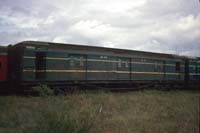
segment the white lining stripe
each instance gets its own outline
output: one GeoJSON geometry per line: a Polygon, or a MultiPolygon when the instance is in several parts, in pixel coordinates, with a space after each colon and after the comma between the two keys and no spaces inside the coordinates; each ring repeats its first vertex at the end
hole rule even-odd
{"type": "Polygon", "coordinates": [[[66,74],[66,72],[73,73],[77,72],[78,73],[83,73],[87,72],[94,73],[123,73],[130,74],[128,73],[137,74],[157,74],[155,75],[159,74],[160,76],[160,74],[175,75],[180,75],[180,73],[172,73],[156,72],[146,72],[132,71],[133,72],[125,71],[113,71],[97,70],[38,70],[32,69],[34,70],[28,70],[24,69],[23,72],[42,72],[57,73],[61,73],[65,72],[66,74]]]}
{"type": "MultiPolygon", "coordinates": [[[[59,58],[47,57],[44,59],[56,60],[60,60],[69,61],[71,59],[80,61],[80,59],[76,58],[59,58]]],[[[95,63],[95,61],[98,62],[108,62],[119,63],[119,61],[107,60],[101,60],[91,59],[87,59],[87,61],[94,61],[95,63]]],[[[156,65],[156,63],[141,62],[127,62],[130,64],[130,63],[133,64],[137,64],[152,65],[156,65]]],[[[158,63],[157,65],[161,65],[172,66],[177,66],[174,64],[162,64],[158,63]]],[[[35,59],[35,57],[24,56],[25,59],[35,59]]],[[[124,61],[123,61],[120,62],[123,63],[128,63],[124,61]]],[[[184,65],[179,65],[182,67],[184,67],[184,65]]],[[[86,61],[86,60],[83,59],[83,61],[86,61]]],[[[198,67],[200,67],[199,65],[198,67]]]]}

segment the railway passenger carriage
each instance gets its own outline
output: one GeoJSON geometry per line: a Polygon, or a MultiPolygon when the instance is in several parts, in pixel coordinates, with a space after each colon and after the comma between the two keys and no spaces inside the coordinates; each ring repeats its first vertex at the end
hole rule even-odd
{"type": "MultiPolygon", "coordinates": [[[[104,85],[128,85],[135,86],[148,83],[173,85],[176,84],[183,85],[194,84],[199,85],[200,77],[200,58],[191,58],[180,56],[165,54],[145,52],[117,49],[98,47],[67,44],[62,44],[42,42],[27,41],[8,47],[8,76],[7,80],[12,84],[16,86],[29,85],[36,85],[39,83],[45,83],[51,85],[61,85],[65,86],[72,85],[89,85],[87,84],[104,85]]],[[[0,55],[0,62],[2,60],[1,53],[0,55]]],[[[6,65],[6,60],[5,63],[3,69],[6,65]]]]}

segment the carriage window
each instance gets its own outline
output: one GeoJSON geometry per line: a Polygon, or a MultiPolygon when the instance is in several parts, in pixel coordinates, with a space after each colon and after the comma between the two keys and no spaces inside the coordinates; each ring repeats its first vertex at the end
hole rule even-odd
{"type": "Polygon", "coordinates": [[[162,72],[164,68],[164,64],[160,64],[160,68],[162,72]]]}
{"type": "Polygon", "coordinates": [[[121,67],[122,61],[121,63],[121,59],[119,59],[118,62],[118,67],[121,67]]]}
{"type": "Polygon", "coordinates": [[[80,66],[84,66],[84,58],[82,57],[80,57],[80,66]]]}
{"type": "Polygon", "coordinates": [[[196,68],[197,67],[193,66],[193,70],[196,70],[196,68]]]}
{"type": "Polygon", "coordinates": [[[154,67],[156,72],[158,68],[158,62],[155,62],[154,66],[155,65],[154,67]]]}
{"type": "Polygon", "coordinates": [[[180,71],[180,62],[176,62],[176,71],[180,71]]]}
{"type": "Polygon", "coordinates": [[[108,56],[100,56],[101,59],[108,59],[108,56]]]}
{"type": "Polygon", "coordinates": [[[147,59],[143,58],[142,57],[141,62],[146,62],[146,60],[147,59]]]}
{"type": "Polygon", "coordinates": [[[70,62],[70,66],[74,66],[74,58],[71,57],[70,62]]]}
{"type": "Polygon", "coordinates": [[[129,62],[127,61],[126,60],[125,65],[128,69],[129,65],[129,62]]]}

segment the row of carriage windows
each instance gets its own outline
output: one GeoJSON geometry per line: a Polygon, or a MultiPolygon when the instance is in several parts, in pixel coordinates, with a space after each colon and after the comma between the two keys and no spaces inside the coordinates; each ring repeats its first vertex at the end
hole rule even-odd
{"type": "MultiPolygon", "coordinates": [[[[46,70],[46,53],[44,52],[40,52],[36,53],[36,70],[46,70]]],[[[75,66],[79,65],[80,66],[84,66],[85,58],[84,56],[79,56],[81,57],[71,57],[70,60],[70,66],[75,66]]],[[[129,68],[130,66],[130,61],[119,59],[118,58],[117,62],[114,62],[115,66],[116,64],[118,68],[129,68]]],[[[165,64],[164,62],[160,61],[154,61],[154,71],[163,71],[165,66],[164,64],[165,64]]],[[[181,70],[181,65],[179,61],[178,60],[175,64],[175,70],[176,72],[180,72],[181,70]]],[[[45,78],[45,73],[37,73],[36,76],[37,79],[45,78]]],[[[137,61],[141,62],[146,62],[149,60],[143,59],[141,59],[137,61]]],[[[101,59],[108,59],[108,56],[100,56],[101,59]]],[[[2,64],[0,61],[0,72],[2,69],[2,64]]]]}
{"type": "MultiPolygon", "coordinates": [[[[45,68],[45,64],[46,65],[44,60],[46,56],[46,54],[42,52],[41,53],[37,53],[36,56],[36,62],[37,70],[41,70],[45,68]]],[[[71,57],[70,60],[70,66],[74,66],[79,64],[80,66],[84,66],[84,64],[85,58],[82,56],[77,58],[75,57],[71,57]]],[[[117,63],[117,67],[119,68],[124,67],[128,68],[129,66],[130,61],[129,63],[129,61],[125,61],[121,59],[118,59],[117,63]]],[[[154,67],[156,72],[157,69],[159,71],[164,70],[164,63],[162,62],[154,62],[154,67]]],[[[175,67],[175,69],[177,72],[181,70],[181,67],[180,62],[176,62],[175,67]]],[[[106,59],[109,57],[105,56],[101,56],[102,59],[106,59]]],[[[146,59],[141,59],[141,62],[146,62],[146,59]]],[[[1,67],[1,61],[0,64],[0,71],[1,69],[2,65],[1,67]]]]}
{"type": "MultiPolygon", "coordinates": [[[[84,61],[85,61],[83,57],[78,58],[80,59],[76,58],[71,58],[70,61],[70,66],[75,66],[75,60],[76,62],[78,61],[80,66],[84,66],[84,61]]],[[[164,63],[162,62],[155,62],[154,65],[154,71],[163,71],[164,69],[164,63]]],[[[129,63],[131,62],[127,61],[122,61],[120,58],[117,62],[117,67],[119,68],[124,67],[128,68],[129,67],[129,63]]],[[[181,67],[180,62],[176,62],[175,67],[175,71],[179,72],[181,69],[181,67]]],[[[144,63],[146,60],[143,60],[144,63]]]]}
{"type": "MultiPolygon", "coordinates": [[[[77,63],[78,61],[80,66],[84,66],[84,58],[82,57],[78,58],[80,59],[76,58],[71,58],[70,61],[70,66],[74,66],[75,64],[75,60],[77,63]]],[[[129,66],[129,62],[127,61],[123,61],[120,59],[119,58],[117,65],[117,67],[122,68],[120,67],[124,67],[128,68],[129,66]]]]}

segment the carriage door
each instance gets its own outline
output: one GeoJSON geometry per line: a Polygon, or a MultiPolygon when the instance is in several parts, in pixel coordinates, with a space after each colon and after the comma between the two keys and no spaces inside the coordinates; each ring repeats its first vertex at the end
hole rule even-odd
{"type": "Polygon", "coordinates": [[[179,76],[178,75],[178,80],[182,79],[181,78],[181,66],[179,61],[177,61],[175,65],[176,74],[177,72],[179,76]]]}
{"type": "Polygon", "coordinates": [[[67,79],[72,80],[86,80],[86,55],[76,54],[71,54],[70,53],[69,58],[68,72],[69,78],[67,79]]]}
{"type": "Polygon", "coordinates": [[[158,74],[154,74],[154,80],[160,80],[160,81],[164,79],[165,75],[165,65],[164,67],[165,61],[159,60],[155,60],[154,72],[158,74]]]}
{"type": "Polygon", "coordinates": [[[45,57],[46,59],[46,53],[44,52],[36,52],[36,61],[35,59],[36,63],[35,61],[36,67],[36,79],[41,80],[41,79],[45,79],[46,77],[46,62],[45,57]]]}
{"type": "Polygon", "coordinates": [[[0,55],[0,81],[5,81],[7,78],[7,56],[5,55],[0,55]]]}

